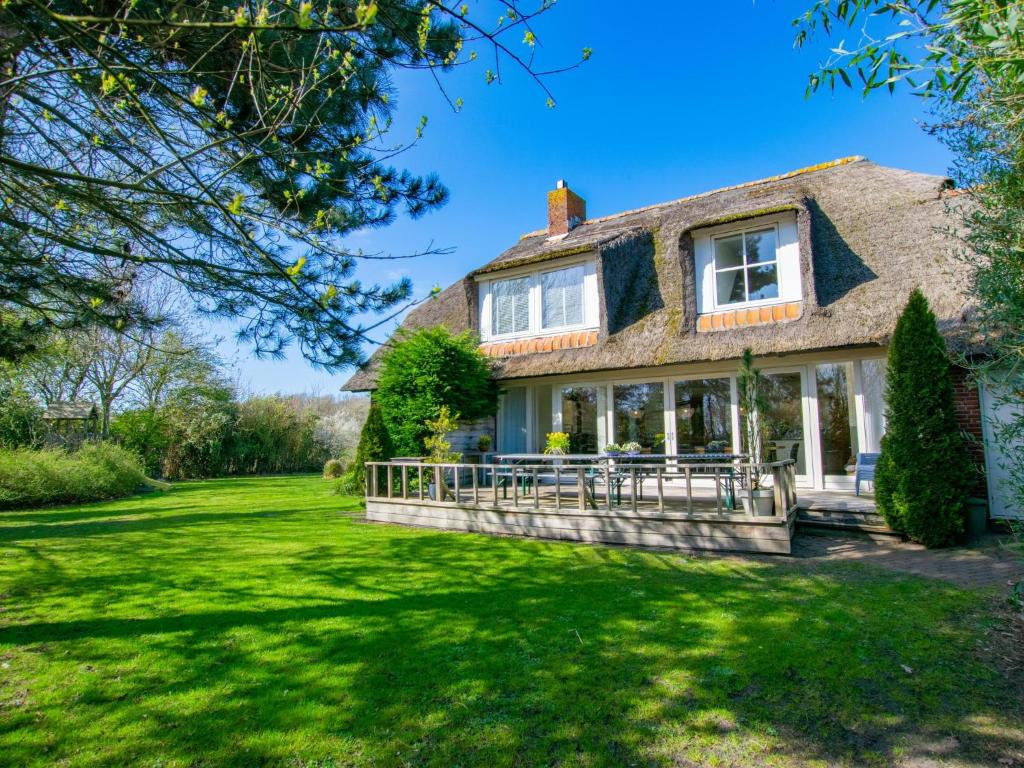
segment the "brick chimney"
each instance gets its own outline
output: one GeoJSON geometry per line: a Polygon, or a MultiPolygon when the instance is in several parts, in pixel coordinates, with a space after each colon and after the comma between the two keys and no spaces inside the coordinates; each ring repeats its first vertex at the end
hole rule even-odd
{"type": "Polygon", "coordinates": [[[571,191],[564,180],[557,180],[556,188],[548,193],[548,236],[564,235],[586,220],[586,201],[571,191]]]}

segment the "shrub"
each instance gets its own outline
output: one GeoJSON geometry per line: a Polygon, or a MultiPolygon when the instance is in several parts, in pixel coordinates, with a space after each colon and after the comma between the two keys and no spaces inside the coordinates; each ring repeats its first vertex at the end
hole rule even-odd
{"type": "Polygon", "coordinates": [[[365,489],[364,485],[356,479],[354,471],[351,470],[336,480],[334,490],[335,494],[353,496],[363,496],[365,489]]]}
{"type": "Polygon", "coordinates": [[[147,410],[134,410],[120,413],[113,418],[110,427],[111,436],[120,444],[140,457],[146,473],[152,476],[161,474],[163,459],[168,443],[164,429],[165,425],[160,413],[147,410]]]}
{"type": "Polygon", "coordinates": [[[277,395],[251,397],[239,404],[237,418],[233,426],[233,439],[228,469],[231,474],[261,474],[317,471],[330,454],[314,439],[317,416],[311,412],[297,407],[287,398],[277,395]]]}
{"type": "Polygon", "coordinates": [[[882,452],[876,471],[876,498],[879,510],[891,527],[906,534],[911,539],[930,547],[950,545],[963,535],[967,510],[967,497],[973,471],[955,415],[953,389],[946,346],[924,295],[915,289],[897,324],[889,350],[886,387],[887,432],[882,440],[882,452]]]}
{"type": "Polygon", "coordinates": [[[42,419],[42,408],[22,387],[11,381],[0,380],[0,447],[11,448],[40,444],[43,432],[42,419]]]}
{"type": "Polygon", "coordinates": [[[330,459],[325,462],[323,469],[323,479],[339,479],[345,474],[345,465],[340,459],[330,459]]]}
{"type": "Polygon", "coordinates": [[[62,450],[36,450],[28,449],[0,450],[0,508],[22,508],[55,504],[87,502],[128,496],[147,481],[139,458],[123,448],[109,443],[83,445],[78,451],[70,453],[62,450]]]}
{"type": "Polygon", "coordinates": [[[375,399],[383,410],[383,415],[398,455],[420,455],[425,452],[424,439],[428,433],[427,421],[436,418],[442,405],[447,405],[453,413],[459,413],[464,420],[471,421],[494,415],[497,411],[497,387],[491,376],[490,361],[479,351],[477,339],[468,333],[452,335],[444,326],[416,331],[401,338],[383,355],[375,399]]]}
{"type": "Polygon", "coordinates": [[[162,474],[165,478],[178,479],[212,477],[225,474],[230,465],[238,407],[231,388],[217,383],[180,390],[172,395],[161,409],[167,445],[163,458],[162,474]]]}
{"type": "Polygon", "coordinates": [[[365,487],[365,464],[369,461],[385,461],[391,459],[395,454],[392,442],[379,405],[374,400],[371,405],[363,428],[350,475],[351,487],[356,489],[356,493],[362,494],[365,487]]]}
{"type": "Polygon", "coordinates": [[[458,430],[459,414],[452,415],[448,405],[442,405],[436,418],[427,420],[426,424],[428,434],[424,441],[428,452],[429,461],[436,464],[457,463],[462,461],[462,454],[451,450],[452,446],[448,438],[450,434],[458,430]]]}

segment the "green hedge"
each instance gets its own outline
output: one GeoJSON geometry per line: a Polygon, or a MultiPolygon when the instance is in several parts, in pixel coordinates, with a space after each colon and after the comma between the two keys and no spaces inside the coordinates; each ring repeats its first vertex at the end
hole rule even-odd
{"type": "Polygon", "coordinates": [[[17,449],[0,451],[0,508],[9,509],[95,501],[129,496],[147,481],[140,460],[132,453],[111,443],[85,444],[78,451],[17,449]]]}

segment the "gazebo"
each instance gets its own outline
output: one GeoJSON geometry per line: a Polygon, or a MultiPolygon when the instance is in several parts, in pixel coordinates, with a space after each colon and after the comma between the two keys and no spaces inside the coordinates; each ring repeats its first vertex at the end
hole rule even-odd
{"type": "Polygon", "coordinates": [[[42,418],[47,426],[47,442],[51,444],[76,445],[97,435],[99,413],[95,404],[88,401],[56,401],[47,405],[42,418]]]}

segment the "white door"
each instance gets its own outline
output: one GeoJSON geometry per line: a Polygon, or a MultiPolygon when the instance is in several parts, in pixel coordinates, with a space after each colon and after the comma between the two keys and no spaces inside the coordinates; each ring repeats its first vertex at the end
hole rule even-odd
{"type": "Polygon", "coordinates": [[[1013,418],[1020,418],[1022,405],[1019,398],[1011,400],[1005,388],[983,383],[980,388],[983,422],[984,449],[991,518],[1011,518],[1024,519],[1024,506],[1014,493],[1010,485],[1010,467],[1015,458],[1019,461],[1024,448],[1019,445],[1006,447],[996,440],[998,425],[1007,423],[1013,418]]]}

